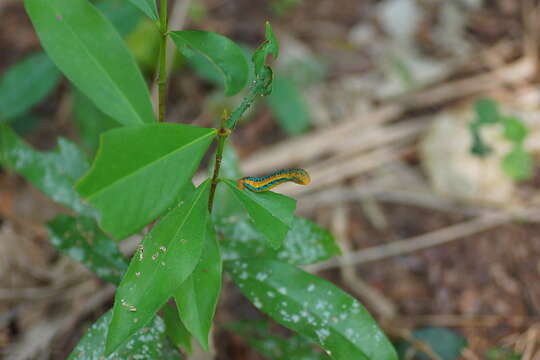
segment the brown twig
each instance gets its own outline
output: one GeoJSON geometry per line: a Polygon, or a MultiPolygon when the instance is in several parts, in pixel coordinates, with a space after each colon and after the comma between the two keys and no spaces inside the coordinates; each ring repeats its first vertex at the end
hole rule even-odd
{"type": "Polygon", "coordinates": [[[537,221],[539,213],[536,209],[532,210],[528,209],[524,210],[511,212],[505,211],[482,216],[472,220],[464,222],[425,234],[383,245],[360,250],[350,254],[347,258],[337,257],[321,263],[310,266],[308,270],[314,272],[336,267],[342,264],[351,266],[357,264],[380,260],[417,251],[431,247],[440,245],[478,233],[512,221],[519,218],[526,218],[533,216],[529,220],[537,221]]]}
{"type": "MultiPolygon", "coordinates": [[[[369,306],[383,319],[391,319],[396,315],[397,311],[396,307],[392,302],[376,289],[372,287],[358,276],[354,267],[342,265],[340,263],[340,272],[344,282],[353,292],[366,301],[369,306]]],[[[344,254],[342,259],[347,259],[351,249],[350,240],[347,229],[349,216],[347,208],[342,204],[338,203],[333,214],[332,225],[332,233],[336,236],[344,254]]]]}

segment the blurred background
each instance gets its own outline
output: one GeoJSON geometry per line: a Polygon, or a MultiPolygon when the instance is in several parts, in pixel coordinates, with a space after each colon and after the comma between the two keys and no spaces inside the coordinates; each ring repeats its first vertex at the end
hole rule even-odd
{"type": "MultiPolygon", "coordinates": [[[[313,181],[308,187],[287,184],[276,190],[298,199],[298,213],[313,219],[333,233],[343,251],[343,256],[307,268],[342,287],[363,302],[398,346],[404,359],[540,359],[540,172],[536,161],[540,145],[540,89],[538,80],[539,2],[534,0],[190,0],[172,1],[170,28],[209,30],[224,34],[246,47],[246,55],[264,39],[264,22],[269,19],[281,44],[280,57],[273,65],[276,75],[274,93],[252,107],[231,137],[244,175],[259,175],[290,166],[307,168],[313,181]],[[427,343],[438,349],[420,357],[414,354],[427,343]]],[[[64,359],[90,324],[112,305],[114,289],[71,259],[56,252],[48,242],[45,222],[64,210],[18,176],[0,170],[0,359],[64,359]]],[[[95,153],[100,132],[118,126],[72,86],[45,56],[20,0],[0,0],[0,77],[20,61],[30,61],[30,71],[17,83],[29,82],[28,98],[35,99],[32,107],[1,119],[8,122],[37,149],[53,150],[60,135],[79,142],[91,157],[95,153]]],[[[223,108],[233,109],[243,96],[224,98],[218,74],[198,55],[171,54],[167,121],[214,127],[223,108]]],[[[159,35],[154,25],[122,0],[104,0],[95,2],[126,40],[154,92],[159,35]]],[[[244,318],[263,318],[229,283],[224,290],[216,320],[218,325],[244,318]]],[[[218,327],[215,336],[219,359],[262,359],[241,336],[218,327]]],[[[16,94],[4,77],[0,82],[0,94],[16,94]]]]}

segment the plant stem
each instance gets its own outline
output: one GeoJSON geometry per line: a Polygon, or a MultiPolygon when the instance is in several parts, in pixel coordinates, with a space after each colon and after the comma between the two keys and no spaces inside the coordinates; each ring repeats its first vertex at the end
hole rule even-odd
{"type": "Polygon", "coordinates": [[[215,163],[210,192],[208,207],[210,214],[212,211],[214,198],[217,185],[219,181],[219,172],[221,165],[225,143],[229,135],[236,125],[237,122],[255,101],[257,96],[264,93],[265,89],[268,85],[268,81],[266,78],[258,77],[250,88],[248,93],[244,98],[239,106],[228,117],[225,111],[222,116],[220,128],[218,132],[218,144],[216,153],[215,163]]]}
{"type": "Polygon", "coordinates": [[[257,95],[259,95],[263,84],[261,80],[257,79],[255,83],[249,90],[248,94],[244,98],[241,103],[231,114],[227,121],[227,127],[231,130],[233,130],[241,116],[246,112],[256,99],[257,95]]]}
{"type": "Polygon", "coordinates": [[[239,119],[249,108],[260,94],[265,85],[264,79],[258,78],[250,89],[248,93],[244,98],[239,106],[228,117],[225,111],[222,116],[220,128],[218,132],[218,144],[216,152],[215,164],[211,185],[208,208],[211,213],[212,211],[216,188],[219,181],[219,172],[221,165],[224,146],[227,138],[236,125],[236,124],[239,119]]]}
{"type": "Polygon", "coordinates": [[[226,140],[230,134],[230,130],[226,126],[226,122],[227,116],[225,111],[221,119],[220,129],[218,131],[218,143],[216,153],[214,169],[213,174],[210,191],[209,198],[208,207],[210,214],[212,211],[215,194],[216,189],[219,181],[219,173],[222,161],[224,147],[226,140]]]}
{"type": "Polygon", "coordinates": [[[164,122],[166,106],[167,86],[167,71],[166,67],[167,59],[167,35],[168,29],[167,6],[167,0],[161,0],[160,5],[160,29],[161,37],[160,41],[159,64],[158,96],[158,122],[164,122]]]}

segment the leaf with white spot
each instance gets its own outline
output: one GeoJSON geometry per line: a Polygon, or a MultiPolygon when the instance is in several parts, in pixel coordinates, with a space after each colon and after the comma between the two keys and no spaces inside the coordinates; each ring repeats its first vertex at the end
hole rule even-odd
{"type": "Polygon", "coordinates": [[[144,328],[138,331],[129,342],[107,357],[104,356],[105,342],[107,335],[107,331],[112,315],[112,311],[108,311],[92,325],[69,356],[67,360],[76,360],[83,359],[87,360],[146,359],[175,360],[179,359],[180,355],[166,337],[165,326],[163,320],[157,316],[144,328]]]}
{"type": "Polygon", "coordinates": [[[128,265],[127,259],[120,252],[116,243],[99,229],[95,220],[87,217],[74,217],[66,215],[59,215],[48,223],[48,231],[50,241],[56,249],[68,255],[94,272],[101,278],[114,284],[118,284],[128,265]]]}
{"type": "Polygon", "coordinates": [[[0,125],[0,163],[5,167],[13,170],[21,175],[27,180],[55,201],[70,208],[81,215],[96,218],[98,214],[97,210],[82,202],[79,196],[73,187],[75,182],[87,169],[89,165],[85,155],[75,144],[64,138],[59,138],[57,151],[43,152],[37,151],[27,144],[7,125],[0,125]]]}
{"type": "Polygon", "coordinates": [[[314,347],[311,341],[300,335],[295,335],[285,338],[281,336],[274,335],[269,329],[270,323],[267,321],[238,321],[240,322],[228,323],[225,327],[243,338],[245,342],[269,360],[327,360],[331,358],[314,347]]]}
{"type": "Polygon", "coordinates": [[[397,356],[392,345],[367,311],[358,301],[331,283],[287,264],[272,260],[240,260],[226,263],[226,268],[242,292],[255,306],[281,324],[305,336],[320,345],[334,360],[397,360],[397,356]]]}
{"type": "Polygon", "coordinates": [[[207,233],[207,222],[209,215],[207,206],[210,186],[209,180],[202,183],[189,200],[179,204],[157,223],[144,239],[131,261],[128,269],[119,286],[116,294],[112,320],[110,325],[106,348],[108,354],[114,351],[150,321],[157,312],[175,292],[194,270],[199,261],[207,233]]]}
{"type": "Polygon", "coordinates": [[[257,231],[252,223],[245,217],[233,216],[228,218],[220,218],[216,225],[219,232],[223,235],[222,250],[224,260],[236,260],[242,258],[251,258],[255,257],[279,260],[295,265],[307,265],[323,261],[341,253],[332,234],[309,219],[295,216],[292,221],[291,228],[284,239],[282,247],[276,250],[267,246],[264,236],[257,231]]]}

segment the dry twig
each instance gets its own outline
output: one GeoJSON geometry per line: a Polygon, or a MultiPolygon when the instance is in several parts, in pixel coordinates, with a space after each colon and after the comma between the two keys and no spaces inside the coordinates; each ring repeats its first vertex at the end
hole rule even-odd
{"type": "Polygon", "coordinates": [[[519,218],[528,219],[534,221],[538,221],[538,210],[524,210],[516,212],[500,212],[482,216],[475,219],[454,225],[422,235],[398,241],[383,245],[360,250],[350,254],[346,259],[342,257],[336,257],[325,262],[313,265],[307,268],[311,271],[315,272],[339,266],[341,264],[352,266],[357,264],[380,260],[395,256],[409,253],[450,242],[509,222],[519,218]]]}

